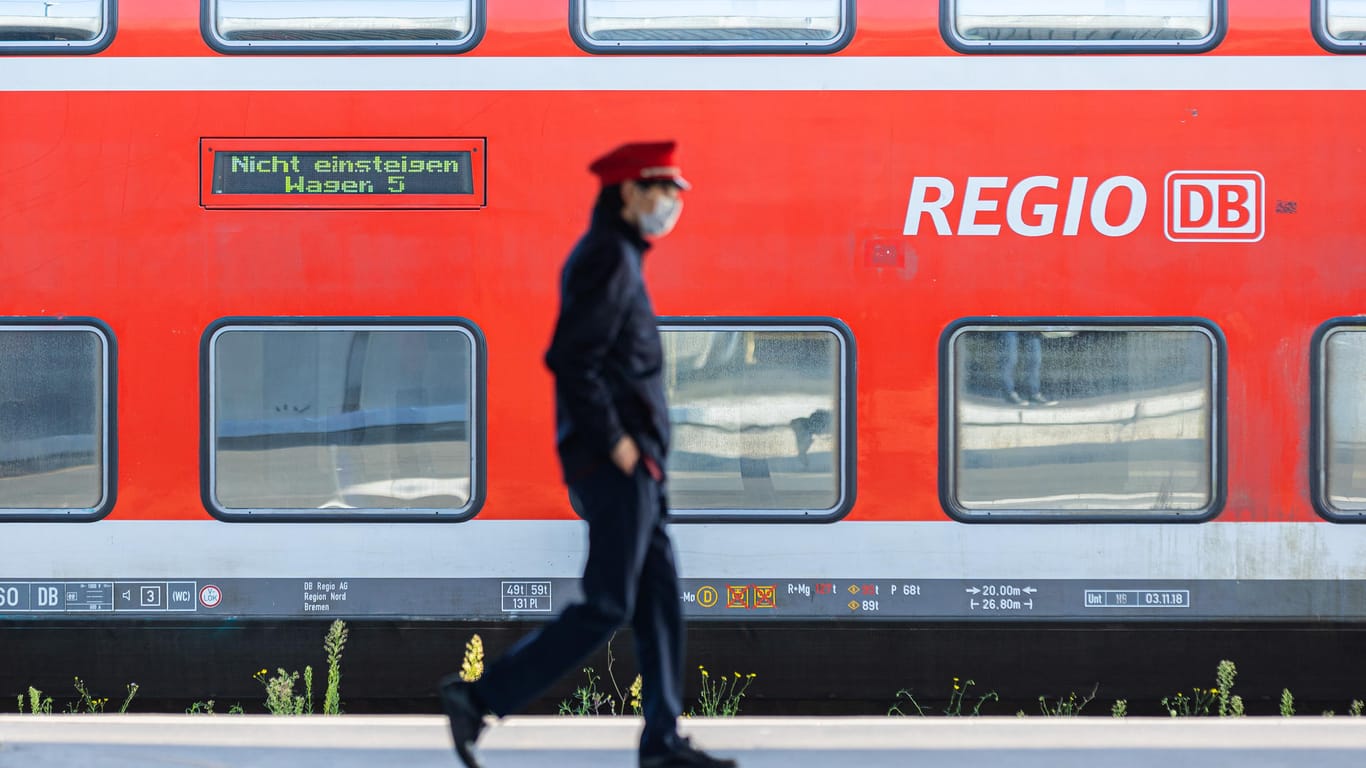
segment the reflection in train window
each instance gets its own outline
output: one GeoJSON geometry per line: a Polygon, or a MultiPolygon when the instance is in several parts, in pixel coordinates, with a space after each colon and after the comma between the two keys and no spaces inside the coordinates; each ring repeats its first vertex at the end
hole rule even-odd
{"type": "Polygon", "coordinates": [[[109,422],[111,413],[110,346],[105,330],[86,325],[37,323],[13,324],[0,322],[0,520],[20,518],[88,519],[102,515],[112,502],[109,422]]]}
{"type": "Polygon", "coordinates": [[[202,27],[206,38],[215,48],[227,52],[306,50],[322,48],[355,50],[376,49],[391,52],[406,50],[455,52],[468,49],[476,43],[479,30],[477,14],[483,5],[472,0],[204,0],[202,27]]]}
{"type": "Polygon", "coordinates": [[[1354,519],[1366,516],[1366,324],[1332,326],[1324,332],[1317,346],[1318,362],[1319,412],[1314,416],[1320,427],[1320,445],[1316,470],[1321,474],[1317,503],[1330,516],[1344,516],[1354,519]]]}
{"type": "Polygon", "coordinates": [[[212,508],[227,517],[249,514],[327,516],[353,520],[371,512],[379,516],[470,515],[476,494],[475,445],[476,337],[461,325],[243,325],[226,322],[209,336],[209,487],[212,508]]]}
{"type": "Polygon", "coordinates": [[[107,45],[113,35],[112,0],[65,0],[58,2],[39,0],[0,0],[0,52],[13,53],[28,53],[38,51],[81,53],[91,53],[107,45]]]}
{"type": "Polygon", "coordinates": [[[1219,21],[1223,3],[1214,0],[1059,0],[943,0],[944,29],[951,43],[958,47],[980,51],[1006,49],[1070,49],[1143,48],[1204,50],[1217,42],[1219,21]]]}
{"type": "Polygon", "coordinates": [[[1214,513],[1221,497],[1217,471],[1219,446],[1218,363],[1220,351],[1215,331],[1202,325],[1138,325],[1125,322],[1041,324],[965,321],[947,330],[941,363],[946,397],[942,492],[946,509],[962,518],[1119,518],[1205,515],[1214,513]]]}
{"type": "Polygon", "coordinates": [[[1316,34],[1329,49],[1347,52],[1366,52],[1366,0],[1319,0],[1316,4],[1316,34]]]}
{"type": "Polygon", "coordinates": [[[777,51],[829,52],[843,46],[852,35],[854,18],[852,0],[572,0],[573,35],[583,48],[596,52],[697,49],[757,49],[777,51]]]}
{"type": "Polygon", "coordinates": [[[673,441],[668,464],[670,505],[675,516],[832,518],[844,515],[850,479],[843,467],[848,447],[846,407],[851,345],[834,327],[814,325],[777,327],[772,325],[680,326],[664,321],[661,326],[666,361],[666,382],[673,441]]]}

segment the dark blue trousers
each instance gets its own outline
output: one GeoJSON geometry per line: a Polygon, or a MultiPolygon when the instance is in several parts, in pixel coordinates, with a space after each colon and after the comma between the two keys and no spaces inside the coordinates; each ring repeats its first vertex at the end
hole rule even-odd
{"type": "Polygon", "coordinates": [[[676,719],[681,715],[684,641],[680,591],[671,541],[665,529],[667,506],[662,487],[641,464],[629,478],[609,462],[569,487],[579,513],[589,526],[589,550],[582,580],[584,601],[569,606],[549,624],[525,638],[489,667],[474,689],[491,711],[500,716],[521,711],[549,686],[579,665],[628,621],[633,630],[642,682],[642,705],[645,724],[640,750],[645,756],[674,750],[677,745],[676,719]]]}

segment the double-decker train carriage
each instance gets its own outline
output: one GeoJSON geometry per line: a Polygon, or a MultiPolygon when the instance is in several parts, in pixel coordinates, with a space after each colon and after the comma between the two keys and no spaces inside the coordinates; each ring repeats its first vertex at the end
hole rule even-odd
{"type": "Polygon", "coordinates": [[[558,480],[550,377],[540,361],[554,318],[559,265],[585,224],[595,188],[586,163],[621,141],[676,138],[693,187],[681,225],[647,257],[646,274],[664,334],[674,445],[668,468],[685,607],[698,656],[752,665],[775,701],[826,696],[874,700],[957,667],[1008,686],[1023,665],[1033,681],[1125,675],[1148,685],[1237,652],[1219,644],[1246,633],[1318,644],[1302,674],[1324,694],[1355,654],[1330,652],[1366,619],[1366,344],[1358,185],[1363,169],[1366,3],[1361,0],[330,0],[0,0],[0,632],[19,657],[59,649],[0,678],[16,691],[36,669],[72,673],[98,637],[103,660],[127,666],[172,652],[234,658],[223,639],[316,629],[307,619],[345,618],[381,641],[362,651],[386,674],[352,679],[364,696],[397,678],[418,692],[473,627],[507,639],[575,599],[585,537],[558,480]],[[847,681],[812,681],[813,660],[838,656],[855,667],[847,681]]]}

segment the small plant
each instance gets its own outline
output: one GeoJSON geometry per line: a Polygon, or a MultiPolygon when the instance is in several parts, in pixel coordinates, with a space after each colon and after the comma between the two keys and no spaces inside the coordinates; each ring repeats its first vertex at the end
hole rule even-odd
{"type": "MultiPolygon", "coordinates": [[[[51,697],[44,697],[41,690],[31,686],[28,689],[29,714],[52,714],[53,701],[51,697]]],[[[18,696],[18,705],[20,714],[24,714],[24,697],[22,694],[18,696]]]]}
{"type": "Polygon", "coordinates": [[[1171,717],[1191,717],[1210,716],[1215,709],[1218,699],[1218,688],[1202,689],[1197,687],[1192,690],[1192,695],[1188,697],[1183,693],[1179,692],[1171,697],[1164,697],[1161,701],[1162,707],[1167,710],[1171,717]]]}
{"type": "Polygon", "coordinates": [[[1293,696],[1288,689],[1283,689],[1281,696],[1279,708],[1280,715],[1284,717],[1292,717],[1295,713],[1293,696]]]}
{"type": "MultiPolygon", "coordinates": [[[[562,715],[580,716],[608,714],[613,715],[631,713],[639,716],[642,712],[641,692],[643,683],[641,675],[637,675],[624,694],[614,674],[615,657],[612,650],[612,642],[615,638],[615,633],[606,644],[607,666],[607,677],[615,694],[600,690],[598,686],[604,680],[591,668],[584,668],[588,684],[577,688],[571,698],[560,702],[558,712],[562,715]]],[[[462,679],[473,682],[483,671],[483,653],[482,644],[476,634],[467,645],[465,661],[461,671],[462,679]],[[472,678],[466,674],[476,674],[472,678]]]]}
{"type": "Polygon", "coordinates": [[[1039,702],[1042,713],[1047,717],[1073,717],[1078,716],[1087,704],[1093,700],[1098,689],[1098,682],[1089,694],[1079,699],[1075,692],[1070,692],[1066,698],[1061,698],[1050,704],[1046,696],[1039,696],[1039,702]]]}
{"type": "MultiPolygon", "coordinates": [[[[964,712],[969,688],[977,683],[973,680],[960,681],[956,676],[952,682],[952,689],[947,707],[943,711],[944,716],[979,716],[982,706],[989,701],[999,701],[999,695],[993,691],[987,692],[979,697],[969,713],[964,712]]],[[[914,697],[908,689],[900,689],[895,696],[898,700],[904,696],[919,716],[926,716],[925,710],[914,697]]],[[[888,715],[904,716],[908,713],[902,711],[899,704],[894,703],[888,711],[888,715]]]]}
{"type": "MultiPolygon", "coordinates": [[[[278,668],[276,677],[268,677],[268,670],[262,669],[252,677],[265,686],[266,698],[266,710],[273,715],[303,715],[306,709],[306,696],[294,694],[294,686],[300,676],[298,672],[287,673],[283,668],[278,668]]],[[[311,667],[305,667],[306,676],[311,679],[311,667]]]]}
{"type": "Polygon", "coordinates": [[[601,679],[590,666],[583,669],[587,679],[587,684],[576,688],[570,699],[561,701],[558,710],[560,715],[578,716],[601,715],[604,705],[608,710],[606,714],[616,714],[615,702],[612,697],[598,689],[598,683],[601,679]]]}
{"type": "Polygon", "coordinates": [[[477,681],[482,677],[484,670],[484,651],[481,637],[475,633],[466,644],[465,651],[459,676],[462,681],[470,683],[477,681]]]}
{"type": "Polygon", "coordinates": [[[214,715],[215,700],[208,700],[207,702],[199,701],[192,703],[190,707],[185,710],[186,714],[203,714],[214,715]]]}
{"type": "MultiPolygon", "coordinates": [[[[106,697],[100,697],[92,696],[86,687],[84,681],[78,677],[74,677],[74,687],[78,695],[76,700],[68,706],[68,713],[103,714],[110,700],[106,697]]],[[[127,695],[118,709],[118,714],[125,714],[140,687],[135,683],[131,683],[126,687],[127,695]]]]}
{"type": "Polygon", "coordinates": [[[138,683],[131,683],[126,686],[127,694],[118,711],[120,715],[126,713],[133,699],[136,695],[139,689],[138,683]]]}
{"type": "Polygon", "coordinates": [[[1116,718],[1123,718],[1127,716],[1127,700],[1123,699],[1119,699],[1112,705],[1111,712],[1112,716],[1116,718]]]}
{"type": "Polygon", "coordinates": [[[1245,716],[1244,703],[1240,695],[1235,695],[1230,698],[1230,716],[1240,718],[1245,716]]]}
{"type": "Polygon", "coordinates": [[[630,709],[633,715],[639,716],[643,714],[641,693],[642,691],[643,679],[641,675],[637,675],[628,691],[627,705],[630,709]]]}
{"type": "Polygon", "coordinates": [[[902,710],[899,701],[902,697],[906,698],[910,705],[914,707],[918,716],[926,716],[923,709],[911,694],[908,689],[901,689],[896,692],[894,702],[889,709],[887,713],[888,716],[906,716],[908,713],[902,710]]]}
{"type": "Polygon", "coordinates": [[[233,715],[240,715],[244,714],[244,710],[240,703],[234,703],[229,709],[228,714],[233,715]]]}
{"type": "Polygon", "coordinates": [[[92,697],[79,677],[74,677],[74,687],[78,694],[78,699],[68,707],[68,713],[81,713],[94,714],[103,713],[104,709],[108,702],[108,698],[92,697]]]}
{"type": "MultiPolygon", "coordinates": [[[[341,671],[340,666],[342,652],[348,637],[348,631],[344,622],[338,619],[331,624],[325,637],[324,644],[328,665],[328,678],[323,711],[324,715],[341,715],[340,692],[341,671]]],[[[306,668],[309,710],[312,714],[311,669],[306,668]]]]}
{"type": "Polygon", "coordinates": [[[1230,701],[1237,672],[1234,663],[1229,660],[1221,660],[1218,664],[1216,670],[1216,684],[1218,699],[1217,713],[1219,717],[1226,717],[1233,716],[1230,706],[1230,701]]]}
{"type": "Polygon", "coordinates": [[[1361,700],[1354,699],[1351,703],[1348,710],[1349,716],[1355,717],[1359,717],[1362,715],[1363,707],[1366,703],[1361,700]]]}
{"type": "MultiPolygon", "coordinates": [[[[698,699],[697,715],[708,717],[732,717],[737,714],[746,691],[757,675],[753,673],[743,676],[736,671],[733,678],[722,675],[713,680],[704,666],[699,665],[702,681],[698,699]]],[[[695,713],[690,709],[690,716],[695,713]]]]}

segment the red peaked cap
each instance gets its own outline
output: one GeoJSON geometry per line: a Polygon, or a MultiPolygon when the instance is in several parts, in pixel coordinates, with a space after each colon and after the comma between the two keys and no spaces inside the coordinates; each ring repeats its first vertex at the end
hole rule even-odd
{"type": "Polygon", "coordinates": [[[684,191],[692,187],[683,177],[675,157],[676,141],[664,142],[630,143],[620,146],[596,160],[589,166],[589,170],[598,176],[603,187],[614,185],[628,180],[645,181],[669,179],[684,191]]]}

